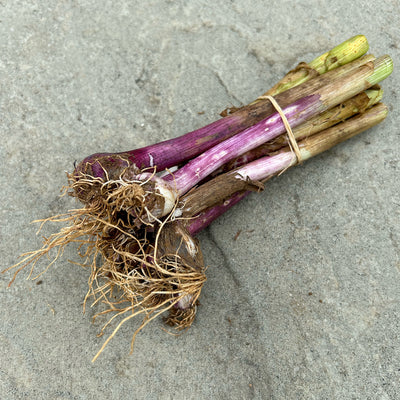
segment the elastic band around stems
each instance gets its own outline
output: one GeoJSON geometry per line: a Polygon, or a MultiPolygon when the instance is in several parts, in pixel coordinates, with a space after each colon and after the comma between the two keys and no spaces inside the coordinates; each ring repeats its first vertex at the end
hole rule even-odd
{"type": "Polygon", "coordinates": [[[291,150],[295,155],[297,159],[298,164],[302,162],[302,159],[300,150],[298,146],[297,142],[290,125],[282,109],[278,103],[273,96],[269,95],[263,95],[258,98],[259,99],[265,99],[270,101],[273,106],[279,114],[286,129],[289,141],[289,146],[291,150]]]}

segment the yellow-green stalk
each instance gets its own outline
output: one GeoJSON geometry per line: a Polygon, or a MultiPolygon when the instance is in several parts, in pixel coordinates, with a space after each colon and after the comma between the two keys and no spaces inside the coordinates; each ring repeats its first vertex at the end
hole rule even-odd
{"type": "Polygon", "coordinates": [[[347,64],[363,55],[368,51],[369,47],[366,37],[363,35],[358,35],[349,39],[342,43],[308,63],[300,63],[295,69],[291,71],[280,81],[264,94],[273,96],[307,81],[317,75],[323,74],[340,66],[347,64]]]}

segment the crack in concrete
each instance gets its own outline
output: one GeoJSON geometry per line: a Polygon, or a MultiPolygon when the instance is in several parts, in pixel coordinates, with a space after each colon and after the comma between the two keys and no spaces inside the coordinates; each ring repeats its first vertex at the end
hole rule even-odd
{"type": "Polygon", "coordinates": [[[240,308],[247,317],[248,321],[247,325],[252,327],[252,335],[256,332],[261,332],[263,324],[261,320],[262,318],[257,311],[257,309],[254,305],[249,296],[247,295],[248,291],[246,287],[242,283],[240,278],[232,267],[232,266],[229,260],[229,256],[226,255],[222,247],[218,243],[215,237],[210,228],[206,228],[204,232],[207,236],[209,240],[213,243],[220,253],[223,259],[224,266],[229,273],[237,289],[236,294],[239,298],[239,301],[236,307],[240,306],[240,308]]]}
{"type": "Polygon", "coordinates": [[[240,106],[244,105],[243,102],[238,99],[230,90],[221,77],[219,73],[209,66],[207,65],[202,64],[201,62],[197,61],[197,64],[207,70],[211,72],[217,79],[217,80],[224,90],[228,96],[229,97],[233,98],[239,105],[240,106]]]}
{"type": "MultiPolygon", "coordinates": [[[[223,264],[226,268],[231,276],[234,283],[236,287],[240,288],[241,286],[240,280],[238,278],[230,263],[229,258],[225,253],[221,246],[218,243],[215,237],[210,228],[206,228],[204,232],[205,232],[208,238],[213,244],[217,249],[221,255],[223,260],[223,264]]],[[[246,301],[248,302],[247,298],[246,301]]]]}

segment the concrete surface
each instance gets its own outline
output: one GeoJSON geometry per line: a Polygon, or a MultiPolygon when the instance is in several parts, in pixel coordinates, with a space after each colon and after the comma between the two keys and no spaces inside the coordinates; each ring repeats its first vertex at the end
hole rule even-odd
{"type": "Polygon", "coordinates": [[[62,212],[75,206],[72,199],[58,197],[60,187],[66,182],[64,171],[71,171],[74,162],[91,153],[137,147],[171,137],[213,121],[224,107],[248,102],[259,95],[299,61],[308,60],[357,33],[367,35],[374,55],[392,54],[396,72],[382,84],[391,113],[385,123],[272,181],[261,196],[252,195],[199,236],[209,269],[197,319],[193,327],[179,338],[168,335],[162,330],[162,321],[155,321],[138,336],[133,357],[128,355],[130,338],[137,321],[125,325],[94,365],[90,361],[105,339],[96,337],[102,322],[90,323],[95,310],[81,311],[89,272],[67,262],[77,259],[73,245],[38,285],[22,276],[7,290],[9,275],[0,275],[1,324],[0,329],[0,399],[400,399],[400,351],[399,170],[399,80],[400,1],[278,1],[99,1],[4,0],[0,2],[0,156],[1,212],[0,239],[2,269],[14,263],[18,254],[40,246],[32,220],[62,212]]]}

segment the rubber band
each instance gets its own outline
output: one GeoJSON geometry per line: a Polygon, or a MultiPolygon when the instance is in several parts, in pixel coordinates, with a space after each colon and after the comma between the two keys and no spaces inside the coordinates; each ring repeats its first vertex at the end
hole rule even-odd
{"type": "Polygon", "coordinates": [[[297,143],[295,136],[287,119],[282,109],[277,102],[273,96],[269,95],[263,95],[258,98],[258,99],[269,100],[280,116],[287,132],[288,137],[289,141],[289,146],[291,150],[295,155],[297,159],[297,164],[301,163],[302,159],[300,150],[297,143]]]}

